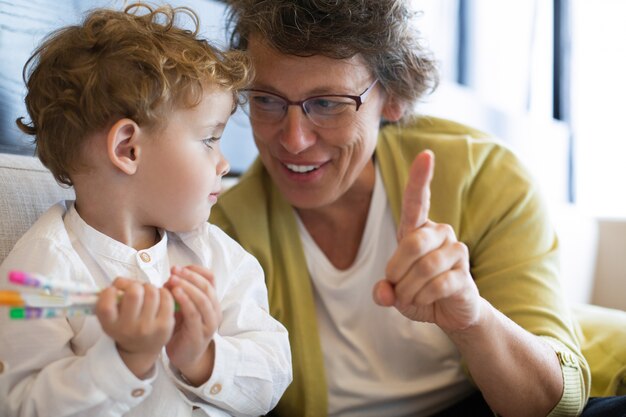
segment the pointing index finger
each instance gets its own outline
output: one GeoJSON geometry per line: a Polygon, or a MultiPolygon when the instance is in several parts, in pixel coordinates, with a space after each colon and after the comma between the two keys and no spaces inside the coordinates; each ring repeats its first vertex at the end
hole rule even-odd
{"type": "Polygon", "coordinates": [[[429,150],[425,150],[417,155],[410,168],[408,180],[403,199],[401,217],[398,233],[398,240],[402,239],[403,236],[420,227],[428,220],[430,205],[430,184],[433,176],[434,168],[434,154],[429,150]]]}

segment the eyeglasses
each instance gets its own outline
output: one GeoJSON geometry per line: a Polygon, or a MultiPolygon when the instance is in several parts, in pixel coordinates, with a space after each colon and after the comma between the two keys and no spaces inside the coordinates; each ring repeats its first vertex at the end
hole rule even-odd
{"type": "Polygon", "coordinates": [[[253,89],[243,90],[246,99],[245,111],[252,120],[265,123],[275,123],[281,121],[285,116],[289,106],[299,106],[310,121],[318,127],[329,128],[334,128],[348,125],[352,123],[357,112],[378,81],[374,80],[361,95],[322,95],[309,97],[300,101],[292,101],[280,95],[263,90],[253,89]]]}

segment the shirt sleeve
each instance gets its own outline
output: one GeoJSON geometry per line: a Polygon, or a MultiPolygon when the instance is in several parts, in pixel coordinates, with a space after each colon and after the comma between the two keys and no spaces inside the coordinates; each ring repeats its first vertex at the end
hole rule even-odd
{"type": "MultiPolygon", "coordinates": [[[[234,416],[253,415],[263,415],[273,409],[292,379],[291,355],[289,346],[287,329],[269,314],[266,288],[262,269],[256,260],[237,245],[237,249],[230,253],[232,269],[220,270],[219,266],[214,269],[216,280],[222,280],[220,274],[228,273],[227,286],[217,291],[223,295],[220,301],[223,314],[223,320],[214,338],[215,346],[215,360],[213,373],[207,382],[198,387],[189,386],[174,369],[175,380],[178,386],[195,405],[206,410],[208,414],[216,408],[234,416]]],[[[231,240],[224,234],[224,238],[231,240]]]]}
{"type": "MultiPolygon", "coordinates": [[[[126,366],[119,355],[114,342],[100,330],[98,321],[93,317],[86,318],[82,327],[77,332],[66,318],[24,320],[9,320],[5,310],[0,310],[0,359],[4,366],[4,372],[0,376],[0,415],[49,417],[74,416],[120,416],[146,399],[151,391],[152,383],[156,377],[156,370],[145,380],[138,379],[126,366]],[[96,330],[93,345],[79,356],[73,351],[72,341],[82,333],[96,330]]],[[[18,269],[53,277],[65,277],[69,280],[76,271],[72,262],[72,254],[46,240],[35,240],[14,248],[0,268],[0,281],[6,289],[8,271],[18,269]]]]}

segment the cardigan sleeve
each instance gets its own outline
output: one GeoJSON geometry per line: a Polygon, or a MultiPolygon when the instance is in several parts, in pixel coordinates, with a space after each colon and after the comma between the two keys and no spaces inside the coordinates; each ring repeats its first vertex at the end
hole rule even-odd
{"type": "Polygon", "coordinates": [[[562,398],[550,415],[555,416],[576,415],[581,412],[589,395],[590,383],[590,373],[575,333],[575,323],[568,305],[564,299],[559,280],[558,240],[549,220],[548,212],[538,187],[515,156],[507,149],[499,145],[482,141],[469,142],[468,156],[472,175],[464,190],[460,226],[460,239],[466,243],[470,249],[471,271],[481,295],[496,308],[529,332],[540,337],[553,348],[561,364],[564,387],[562,398]]]}
{"type": "Polygon", "coordinates": [[[538,336],[553,348],[560,362],[564,381],[564,390],[561,400],[552,412],[552,416],[577,415],[589,397],[590,381],[589,365],[582,355],[576,332],[576,323],[563,297],[559,281],[558,241],[549,220],[548,213],[538,186],[512,152],[483,133],[450,121],[429,117],[420,117],[410,124],[386,126],[381,132],[376,155],[381,167],[388,197],[397,223],[409,166],[416,154],[425,149],[430,149],[436,156],[435,172],[431,185],[431,202],[430,217],[433,221],[451,225],[460,241],[469,247],[471,272],[482,296],[496,308],[529,332],[538,336]]]}

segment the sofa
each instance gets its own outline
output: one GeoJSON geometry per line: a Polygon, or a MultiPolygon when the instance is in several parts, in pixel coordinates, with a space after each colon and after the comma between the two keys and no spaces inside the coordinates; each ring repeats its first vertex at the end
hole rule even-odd
{"type": "Polygon", "coordinates": [[[0,153],[0,263],[4,260],[16,242],[30,227],[38,217],[52,205],[62,199],[74,199],[74,191],[70,188],[62,188],[54,179],[50,172],[35,157],[0,153]]]}
{"type": "MultiPolygon", "coordinates": [[[[49,206],[62,199],[72,199],[74,195],[73,189],[60,186],[45,167],[35,157],[0,153],[0,263],[4,260],[17,240],[49,206]]],[[[626,312],[577,302],[572,308],[580,326],[579,333],[583,351],[590,365],[592,376],[591,396],[626,395],[626,312]]]]}

